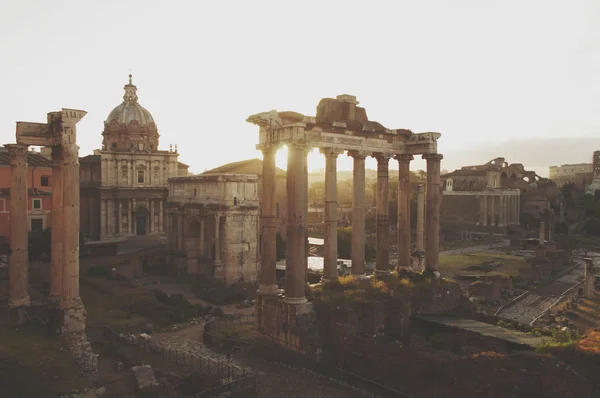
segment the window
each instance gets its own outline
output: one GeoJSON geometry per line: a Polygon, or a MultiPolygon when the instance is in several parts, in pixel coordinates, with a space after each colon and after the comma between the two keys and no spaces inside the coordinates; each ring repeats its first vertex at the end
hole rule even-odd
{"type": "Polygon", "coordinates": [[[144,171],[142,170],[138,170],[137,175],[137,182],[141,184],[144,183],[144,171]]]}
{"type": "Polygon", "coordinates": [[[41,199],[33,199],[32,204],[32,208],[35,209],[41,209],[41,199]]]}
{"type": "Polygon", "coordinates": [[[49,177],[47,176],[41,176],[41,186],[46,187],[50,186],[49,185],[49,177]]]}
{"type": "Polygon", "coordinates": [[[31,219],[31,231],[43,231],[43,220],[41,219],[31,219]]]}

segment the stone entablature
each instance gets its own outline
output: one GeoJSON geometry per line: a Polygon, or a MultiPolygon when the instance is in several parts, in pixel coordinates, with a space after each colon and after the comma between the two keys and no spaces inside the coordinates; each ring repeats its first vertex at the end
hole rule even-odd
{"type": "Polygon", "coordinates": [[[260,267],[258,246],[259,236],[259,220],[260,208],[258,196],[258,179],[257,175],[232,174],[212,174],[169,178],[169,197],[166,205],[168,246],[173,254],[170,260],[172,265],[186,270],[188,274],[201,274],[222,280],[228,285],[242,281],[257,281],[260,267]]]}
{"type": "Polygon", "coordinates": [[[244,206],[259,207],[258,190],[258,176],[246,174],[202,174],[202,175],[179,177],[174,177],[169,179],[169,202],[182,204],[193,203],[201,203],[205,205],[214,204],[228,206],[244,206]]]}

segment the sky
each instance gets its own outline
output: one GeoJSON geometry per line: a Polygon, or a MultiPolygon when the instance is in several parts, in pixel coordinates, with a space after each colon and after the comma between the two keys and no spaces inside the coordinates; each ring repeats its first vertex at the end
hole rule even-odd
{"type": "MultiPolygon", "coordinates": [[[[103,124],[110,111],[122,102],[123,88],[131,71],[141,105],[150,111],[159,128],[161,149],[177,144],[181,159],[195,174],[229,162],[262,156],[255,148],[259,128],[245,121],[249,115],[274,109],[314,115],[320,98],[354,94],[370,118],[389,128],[406,128],[415,132],[434,131],[442,133],[437,149],[444,154],[442,169],[451,170],[501,157],[547,176],[549,165],[590,162],[592,151],[600,148],[600,1],[513,0],[363,1],[342,0],[264,1],[53,0],[0,0],[0,143],[15,142],[15,121],[45,121],[46,113],[66,107],[87,110],[77,129],[81,157],[101,147],[103,124]]],[[[309,154],[310,169],[325,167],[322,155],[309,154]]],[[[351,158],[339,156],[338,169],[351,170],[351,158]]],[[[424,169],[424,162],[417,156],[410,168],[424,169]]],[[[277,165],[285,169],[285,152],[280,152],[277,165]]],[[[366,167],[375,168],[377,163],[371,158],[366,167]]]]}

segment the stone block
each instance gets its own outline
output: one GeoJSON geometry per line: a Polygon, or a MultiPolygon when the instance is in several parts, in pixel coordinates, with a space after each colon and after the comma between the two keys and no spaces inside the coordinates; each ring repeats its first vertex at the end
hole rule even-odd
{"type": "Polygon", "coordinates": [[[468,286],[468,297],[475,297],[484,300],[497,299],[500,295],[500,290],[499,286],[495,283],[491,282],[486,282],[478,281],[474,282],[468,286]]]}
{"type": "Polygon", "coordinates": [[[153,370],[150,365],[143,365],[141,366],[132,367],[132,371],[136,380],[137,386],[139,391],[143,393],[157,393],[160,387],[153,370]]]}

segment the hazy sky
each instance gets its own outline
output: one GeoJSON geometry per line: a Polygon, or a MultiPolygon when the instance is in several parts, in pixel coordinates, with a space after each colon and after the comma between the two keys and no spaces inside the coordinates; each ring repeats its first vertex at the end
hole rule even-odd
{"type": "MultiPolygon", "coordinates": [[[[77,129],[81,157],[100,147],[103,122],[113,107],[120,104],[130,68],[141,104],[151,112],[159,128],[161,148],[178,143],[180,157],[195,173],[232,161],[261,156],[255,149],[259,128],[244,121],[251,114],[276,109],[314,115],[319,99],[345,93],[356,95],[370,118],[392,128],[442,132],[438,150],[445,155],[442,168],[451,170],[462,165],[483,163],[498,155],[546,175],[548,165],[590,161],[592,151],[600,146],[600,1],[559,0],[349,1],[153,1],[149,0],[55,1],[0,0],[0,143],[14,142],[15,120],[44,121],[47,112],[69,107],[89,111],[77,129]]],[[[323,167],[322,156],[310,154],[310,169],[323,167]]],[[[339,160],[339,169],[351,169],[351,159],[344,156],[339,160]]],[[[413,163],[413,170],[424,166],[420,158],[413,163]]],[[[279,157],[280,165],[285,167],[285,158],[279,157]]]]}

